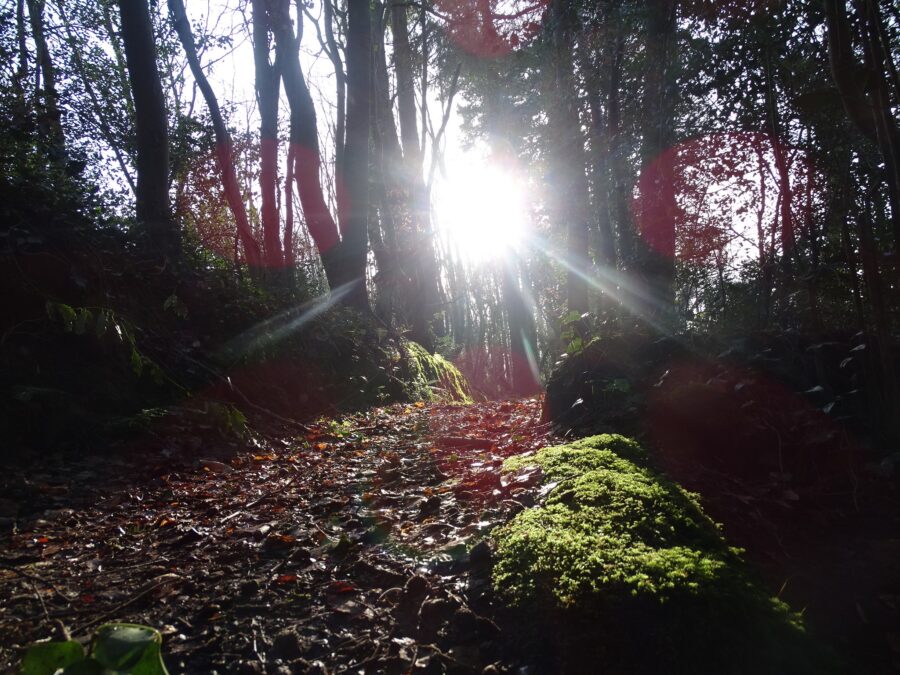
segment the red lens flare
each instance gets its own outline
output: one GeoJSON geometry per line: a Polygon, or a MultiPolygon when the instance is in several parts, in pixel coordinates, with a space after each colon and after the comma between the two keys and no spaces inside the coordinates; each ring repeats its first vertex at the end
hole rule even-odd
{"type": "Polygon", "coordinates": [[[762,133],[736,132],[697,137],[670,147],[644,167],[636,185],[631,206],[635,228],[649,248],[660,254],[693,264],[708,264],[726,252],[733,256],[761,258],[791,251],[800,237],[809,235],[813,213],[819,203],[818,174],[803,152],[762,133]]]}
{"type": "Polygon", "coordinates": [[[673,363],[648,401],[647,420],[653,445],[660,448],[665,469],[678,479],[691,483],[700,467],[710,467],[727,474],[762,480],[789,475],[798,483],[815,480],[822,475],[846,476],[847,461],[860,452],[847,433],[809,398],[794,391],[768,374],[725,362],[697,359],[673,363]]]}

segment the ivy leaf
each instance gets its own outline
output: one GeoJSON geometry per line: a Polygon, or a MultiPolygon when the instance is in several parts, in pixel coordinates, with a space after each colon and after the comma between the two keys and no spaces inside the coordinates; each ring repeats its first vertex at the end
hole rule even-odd
{"type": "Polygon", "coordinates": [[[115,623],[117,624],[107,624],[99,628],[93,641],[92,656],[105,668],[116,671],[127,671],[133,675],[168,675],[160,654],[162,635],[154,629],[134,624],[115,623]]]}
{"type": "Polygon", "coordinates": [[[29,648],[22,662],[20,673],[24,675],[52,675],[59,670],[78,662],[84,660],[84,650],[80,643],[73,640],[57,641],[38,643],[29,648]]]}
{"type": "Polygon", "coordinates": [[[580,313],[576,311],[571,311],[562,317],[561,321],[562,325],[569,325],[579,321],[583,317],[580,313]]]}

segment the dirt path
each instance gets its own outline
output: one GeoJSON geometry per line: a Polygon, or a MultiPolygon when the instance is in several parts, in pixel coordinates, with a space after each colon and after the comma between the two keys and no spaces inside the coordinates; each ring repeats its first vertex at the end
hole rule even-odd
{"type": "Polygon", "coordinates": [[[24,646],[49,635],[60,623],[79,639],[103,622],[117,619],[158,627],[165,635],[164,657],[171,672],[425,672],[445,670],[503,672],[523,665],[508,646],[512,637],[498,626],[486,572],[491,550],[481,542],[493,525],[505,521],[530,503],[529,486],[504,484],[497,470],[504,457],[547,445],[548,431],[538,425],[539,403],[535,400],[458,406],[423,404],[393,406],[292,431],[256,436],[236,451],[225,444],[163,434],[138,448],[123,448],[117,459],[72,458],[50,459],[35,473],[3,476],[3,490],[18,507],[0,503],[5,522],[0,572],[0,670],[14,669],[24,646]]]}

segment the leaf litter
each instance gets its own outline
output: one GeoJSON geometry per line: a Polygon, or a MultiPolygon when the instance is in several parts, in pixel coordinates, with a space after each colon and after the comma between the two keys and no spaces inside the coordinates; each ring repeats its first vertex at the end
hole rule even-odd
{"type": "Polygon", "coordinates": [[[153,441],[113,457],[47,457],[39,467],[2,476],[3,491],[16,503],[3,509],[3,546],[0,555],[0,592],[6,600],[0,607],[0,669],[13,670],[27,645],[67,630],[78,640],[103,621],[128,621],[157,627],[165,636],[164,657],[171,672],[511,672],[522,666],[511,637],[496,622],[498,610],[489,584],[490,530],[533,503],[537,476],[501,477],[499,469],[505,457],[539,449],[551,441],[548,428],[540,424],[540,399],[460,405],[418,403],[391,406],[297,428],[268,429],[235,448],[224,442],[158,435],[153,441]]]}

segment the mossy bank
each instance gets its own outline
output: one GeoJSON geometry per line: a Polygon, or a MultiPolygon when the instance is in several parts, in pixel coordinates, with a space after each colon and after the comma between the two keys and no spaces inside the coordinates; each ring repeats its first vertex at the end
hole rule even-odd
{"type": "Polygon", "coordinates": [[[404,341],[401,347],[404,352],[402,371],[403,379],[407,384],[407,398],[427,400],[439,400],[472,403],[472,398],[469,383],[456,366],[439,354],[431,354],[417,342],[404,341]]]}
{"type": "Polygon", "coordinates": [[[761,673],[829,672],[838,670],[805,633],[800,617],[754,582],[738,550],[729,547],[715,523],[704,514],[696,498],[650,467],[645,451],[629,438],[606,434],[539,451],[536,455],[512,457],[504,465],[504,471],[542,470],[544,500],[492,533],[498,548],[492,578],[497,594],[510,605],[513,616],[541,639],[531,647],[543,666],[566,672],[650,672],[761,673]]]}

